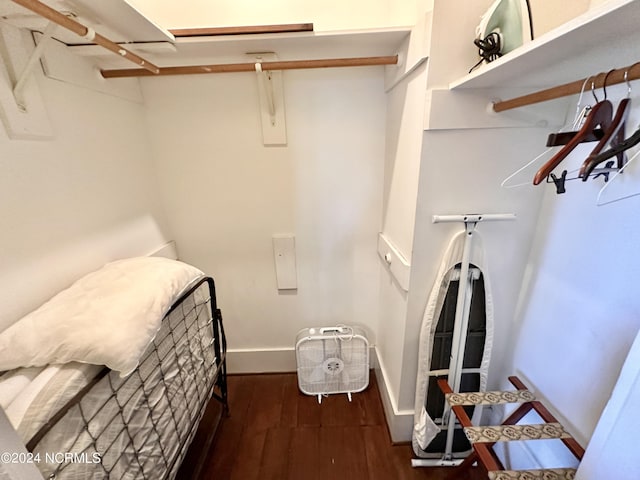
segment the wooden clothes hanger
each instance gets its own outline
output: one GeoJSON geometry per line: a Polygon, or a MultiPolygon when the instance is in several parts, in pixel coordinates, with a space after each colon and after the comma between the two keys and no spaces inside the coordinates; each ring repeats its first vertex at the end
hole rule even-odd
{"type": "MultiPolygon", "coordinates": [[[[547,140],[546,147],[553,147],[565,145],[579,132],[576,131],[570,131],[566,132],[560,132],[550,133],[547,140]]],[[[598,141],[603,138],[604,132],[601,128],[597,128],[590,133],[581,141],[585,142],[589,142],[598,141]]]]}
{"type": "Polygon", "coordinates": [[[612,123],[611,129],[600,142],[606,143],[612,140],[612,148],[604,152],[598,151],[589,155],[581,167],[579,175],[585,182],[596,166],[615,156],[618,161],[617,169],[623,169],[625,162],[625,157],[624,152],[640,142],[640,128],[630,137],[626,140],[624,137],[625,124],[630,110],[630,101],[631,86],[628,80],[628,71],[637,64],[634,64],[625,71],[624,78],[627,84],[627,97],[621,100],[612,123]]]}
{"type": "Polygon", "coordinates": [[[612,157],[616,156],[618,160],[618,169],[624,165],[624,152],[627,148],[615,152],[604,156],[600,155],[601,150],[611,141],[618,147],[624,140],[624,133],[627,116],[628,118],[630,99],[625,98],[620,101],[611,125],[596,147],[583,163],[580,170],[579,175],[583,181],[586,181],[597,165],[612,157]]]}
{"type": "MultiPolygon", "coordinates": [[[[576,105],[576,109],[573,119],[560,128],[558,132],[550,134],[550,138],[553,136],[566,136],[566,140],[555,145],[550,145],[548,140],[547,147],[553,146],[564,145],[577,134],[576,130],[582,125],[591,108],[591,105],[584,105],[582,101],[586,86],[591,77],[587,77],[583,82],[576,105]]],[[[548,148],[526,164],[518,169],[507,177],[501,183],[501,187],[506,188],[513,188],[531,185],[530,177],[527,173],[527,180],[522,179],[521,183],[512,183],[513,179],[524,172],[553,150],[553,148],[548,148]]],[[[604,135],[602,129],[597,129],[604,135]]],[[[598,140],[600,137],[593,139],[598,140]]],[[[594,96],[597,103],[597,98],[594,96]]]]}
{"type": "MultiPolygon", "coordinates": [[[[565,145],[571,141],[574,136],[579,132],[577,131],[561,131],[549,134],[546,146],[548,147],[552,147],[565,145]]],[[[606,134],[602,128],[597,128],[590,132],[582,139],[582,142],[586,142],[599,141],[606,134]]],[[[580,93],[580,97],[578,103],[578,108],[580,107],[582,95],[584,92],[585,87],[587,83],[593,77],[587,77],[584,81],[580,93]]],[[[591,106],[587,106],[579,116],[583,119],[590,110],[591,106]]],[[[598,99],[595,95],[593,88],[593,80],[592,83],[592,87],[591,91],[596,103],[598,103],[598,99]]],[[[606,87],[602,87],[605,94],[605,100],[606,98],[606,87]]],[[[574,128],[576,128],[575,123],[574,124],[574,128]]]]}
{"type": "MultiPolygon", "coordinates": [[[[581,143],[598,127],[601,127],[605,132],[609,130],[612,124],[613,106],[609,100],[605,99],[594,105],[588,114],[583,125],[572,139],[546,163],[540,168],[534,177],[533,184],[538,185],[545,180],[560,163],[581,143]]],[[[593,153],[597,154],[600,150],[594,149],[593,153]]],[[[599,148],[603,148],[604,145],[599,148]]]]}

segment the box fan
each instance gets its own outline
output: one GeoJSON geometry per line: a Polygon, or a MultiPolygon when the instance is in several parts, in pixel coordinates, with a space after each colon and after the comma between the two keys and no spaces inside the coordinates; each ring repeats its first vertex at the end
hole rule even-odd
{"type": "Polygon", "coordinates": [[[351,402],[351,394],[362,391],[369,385],[369,348],[368,341],[363,331],[357,327],[337,326],[333,327],[310,328],[300,331],[296,338],[296,352],[298,383],[300,390],[307,395],[316,395],[320,404],[324,395],[340,393],[346,393],[351,402]]]}

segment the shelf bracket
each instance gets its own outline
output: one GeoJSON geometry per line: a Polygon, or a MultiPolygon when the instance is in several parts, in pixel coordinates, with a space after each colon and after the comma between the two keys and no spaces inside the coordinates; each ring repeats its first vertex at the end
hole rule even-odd
{"type": "Polygon", "coordinates": [[[274,61],[278,58],[274,53],[268,53],[249,53],[255,60],[255,68],[258,87],[260,116],[261,116],[263,143],[266,146],[282,146],[287,145],[284,100],[283,79],[281,71],[271,70],[263,68],[263,62],[274,61]]]}
{"type": "Polygon", "coordinates": [[[275,115],[276,111],[274,97],[273,81],[272,72],[262,70],[261,62],[257,62],[255,65],[258,81],[260,84],[260,91],[265,93],[267,106],[270,117],[271,125],[275,125],[276,121],[275,115]]]}
{"type": "Polygon", "coordinates": [[[49,139],[53,137],[53,133],[46,109],[44,100],[41,95],[33,66],[37,64],[40,55],[32,53],[38,47],[34,45],[34,37],[25,30],[0,22],[0,43],[5,48],[0,48],[0,117],[9,138],[17,140],[28,139],[49,139]]]}
{"type": "Polygon", "coordinates": [[[13,88],[13,93],[18,109],[22,112],[27,112],[27,107],[24,95],[25,86],[36,64],[39,62],[42,55],[47,44],[51,39],[57,25],[49,21],[37,45],[31,54],[22,70],[21,74],[13,88]]]}

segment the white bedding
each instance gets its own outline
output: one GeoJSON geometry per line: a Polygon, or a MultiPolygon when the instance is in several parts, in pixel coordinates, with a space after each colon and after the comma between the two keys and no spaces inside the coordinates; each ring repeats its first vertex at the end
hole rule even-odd
{"type": "Polygon", "coordinates": [[[45,367],[30,367],[28,368],[23,368],[4,373],[4,375],[0,376],[0,406],[5,412],[12,402],[31,383],[45,367]]]}
{"type": "Polygon", "coordinates": [[[25,443],[47,422],[56,414],[61,407],[96,376],[105,367],[97,365],[71,362],[63,365],[53,365],[42,368],[35,367],[19,369],[9,372],[0,378],[0,391],[15,391],[13,399],[3,408],[12,425],[25,443]],[[29,383],[20,385],[21,389],[17,392],[15,378],[26,379],[31,377],[34,371],[38,372],[29,383]]]}
{"type": "Polygon", "coordinates": [[[7,416],[16,430],[18,430],[18,426],[27,409],[33,400],[49,381],[58,373],[60,366],[55,365],[43,369],[30,383],[23,388],[5,410],[7,416]]]}
{"type": "MultiPolygon", "coordinates": [[[[177,309],[172,311],[163,322],[160,330],[143,355],[139,367],[130,375],[124,378],[114,373],[106,375],[69,409],[63,418],[57,422],[39,442],[32,452],[45,458],[45,452],[86,452],[90,459],[95,452],[100,454],[100,464],[77,462],[57,464],[42,462],[37,465],[45,478],[55,473],[57,480],[78,480],[112,478],[140,479],[173,478],[194,432],[190,427],[203,413],[202,407],[210,399],[217,363],[212,343],[211,315],[207,301],[208,291],[205,283],[177,309]]],[[[48,392],[41,390],[22,419],[19,431],[21,435],[37,430],[34,424],[41,424],[40,412],[51,403],[48,392]]],[[[61,386],[49,384],[52,392],[61,386]]]]}
{"type": "Polygon", "coordinates": [[[65,363],[73,361],[107,366],[125,376],[129,374],[136,368],[139,358],[156,334],[163,318],[171,306],[187,288],[204,274],[196,268],[178,261],[157,257],[140,257],[113,262],[94,272],[87,275],[31,313],[0,333],[0,371],[26,367],[33,367],[65,363]]]}
{"type": "Polygon", "coordinates": [[[212,307],[214,300],[200,270],[172,260],[145,257],[124,262],[115,262],[84,278],[15,325],[0,334],[0,371],[13,362],[29,364],[42,362],[42,350],[52,359],[80,356],[81,360],[49,365],[17,368],[0,374],[0,404],[23,441],[32,445],[33,452],[45,460],[37,464],[45,479],[54,473],[59,480],[85,480],[89,478],[125,478],[130,479],[173,478],[195,431],[192,426],[197,423],[211,394],[219,365],[214,348],[212,307]],[[46,452],[72,452],[100,459],[98,463],[50,460],[46,452]],[[126,355],[129,364],[103,376],[104,365],[114,367],[108,356],[126,355]],[[104,356],[97,360],[89,355],[79,342],[88,342],[90,353],[102,352],[104,356]],[[195,290],[175,308],[170,308],[192,285],[195,290]],[[98,283],[99,277],[118,284],[118,288],[106,287],[98,283]],[[91,388],[80,397],[75,395],[90,384],[91,388]],[[58,418],[52,426],[43,427],[54,417],[58,418]],[[24,361],[31,354],[41,360],[24,361]],[[135,268],[141,275],[131,274],[131,263],[135,268]],[[74,336],[73,329],[81,329],[83,334],[74,336]],[[163,286],[168,274],[170,286],[163,286]]]}

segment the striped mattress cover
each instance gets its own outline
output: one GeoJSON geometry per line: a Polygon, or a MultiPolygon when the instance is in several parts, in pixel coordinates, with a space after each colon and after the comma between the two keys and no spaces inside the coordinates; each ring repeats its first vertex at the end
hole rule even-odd
{"type": "Polygon", "coordinates": [[[226,403],[224,355],[225,346],[220,314],[215,305],[215,290],[211,278],[203,278],[177,301],[163,320],[159,331],[144,353],[136,370],[125,378],[103,366],[74,362],[58,365],[23,368],[6,372],[0,378],[0,404],[27,447],[31,451],[44,478],[71,479],[153,479],[174,478],[211,395],[226,403]]]}

